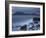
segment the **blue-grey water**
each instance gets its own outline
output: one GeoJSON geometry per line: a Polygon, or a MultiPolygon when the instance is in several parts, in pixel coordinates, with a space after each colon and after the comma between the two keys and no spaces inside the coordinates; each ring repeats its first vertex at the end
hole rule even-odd
{"type": "MultiPolygon", "coordinates": [[[[13,27],[13,31],[18,31],[16,30],[20,31],[20,28],[25,25],[27,26],[27,30],[30,29],[28,28],[33,26],[33,22],[34,22],[32,17],[34,16],[24,15],[15,15],[14,17],[13,15],[12,21],[13,27]],[[30,23],[31,23],[31,24],[30,25],[30,23]]],[[[38,22],[39,22],[39,21],[38,20],[38,22]]],[[[38,23],[37,24],[38,26],[38,23]]],[[[36,28],[37,28],[37,27],[36,26],[36,28]]]]}

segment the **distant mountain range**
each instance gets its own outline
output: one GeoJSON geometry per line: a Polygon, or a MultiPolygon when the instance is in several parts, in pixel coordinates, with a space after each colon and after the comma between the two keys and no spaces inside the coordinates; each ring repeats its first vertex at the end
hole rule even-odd
{"type": "Polygon", "coordinates": [[[40,16],[40,14],[38,13],[26,13],[18,11],[19,12],[17,12],[12,15],[33,15],[40,16]]]}

